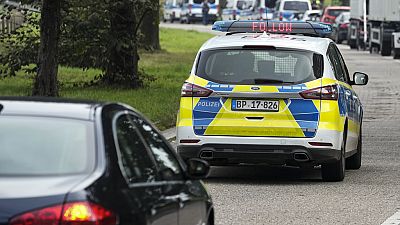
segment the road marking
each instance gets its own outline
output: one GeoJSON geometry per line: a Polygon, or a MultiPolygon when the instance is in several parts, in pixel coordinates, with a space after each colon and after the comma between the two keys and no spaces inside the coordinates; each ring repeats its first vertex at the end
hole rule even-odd
{"type": "Polygon", "coordinates": [[[385,222],[380,225],[400,225],[400,211],[397,212],[386,220],[385,222]]]}

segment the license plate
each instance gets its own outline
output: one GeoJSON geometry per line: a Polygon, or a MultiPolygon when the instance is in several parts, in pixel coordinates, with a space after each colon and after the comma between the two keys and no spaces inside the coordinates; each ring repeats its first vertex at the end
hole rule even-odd
{"type": "Polygon", "coordinates": [[[232,110],[241,110],[260,111],[279,111],[279,101],[277,100],[243,100],[233,99],[232,102],[232,110]]]}

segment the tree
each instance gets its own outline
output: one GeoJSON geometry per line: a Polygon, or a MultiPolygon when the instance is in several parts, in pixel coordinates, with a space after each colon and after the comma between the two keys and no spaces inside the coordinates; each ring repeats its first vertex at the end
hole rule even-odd
{"type": "Polygon", "coordinates": [[[34,83],[33,90],[32,94],[40,96],[58,96],[58,86],[57,82],[58,64],[58,47],[60,35],[61,15],[61,0],[42,0],[41,14],[40,29],[40,44],[38,60],[38,71],[34,83]]]}
{"type": "Polygon", "coordinates": [[[159,20],[160,14],[159,10],[160,6],[159,4],[159,0],[148,0],[152,3],[147,5],[148,6],[144,9],[143,16],[142,15],[143,22],[139,21],[139,23],[141,22],[140,30],[141,34],[140,42],[140,46],[147,50],[153,51],[154,50],[160,50],[159,31],[159,20]]]}
{"type": "Polygon", "coordinates": [[[110,38],[107,50],[108,56],[108,62],[104,75],[101,80],[106,84],[124,86],[135,88],[142,86],[142,82],[139,78],[138,71],[138,65],[139,57],[137,51],[137,42],[136,37],[138,26],[136,21],[137,9],[134,4],[135,0],[121,0],[117,1],[109,1],[109,13],[110,25],[109,34],[110,38]]]}

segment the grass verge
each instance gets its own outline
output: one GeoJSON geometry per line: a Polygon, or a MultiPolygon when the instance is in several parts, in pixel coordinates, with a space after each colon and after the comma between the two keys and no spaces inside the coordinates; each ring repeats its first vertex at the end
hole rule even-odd
{"type": "MultiPolygon", "coordinates": [[[[60,93],[61,97],[87,99],[103,101],[116,101],[126,103],[134,107],[143,113],[154,122],[161,129],[165,129],[174,126],[176,119],[176,114],[179,105],[180,91],[182,84],[189,74],[193,61],[198,50],[203,43],[212,36],[211,34],[172,29],[166,29],[160,28],[160,43],[163,50],[155,53],[140,52],[141,59],[139,65],[146,73],[154,76],[157,81],[147,83],[145,87],[141,89],[135,90],[101,87],[73,87],[70,83],[85,82],[92,80],[94,76],[101,72],[95,69],[90,69],[86,71],[76,68],[59,67],[59,79],[62,85],[60,88],[60,93]]],[[[32,78],[25,75],[20,74],[17,76],[0,80],[0,96],[19,96],[30,95],[32,83],[32,78]]]]}

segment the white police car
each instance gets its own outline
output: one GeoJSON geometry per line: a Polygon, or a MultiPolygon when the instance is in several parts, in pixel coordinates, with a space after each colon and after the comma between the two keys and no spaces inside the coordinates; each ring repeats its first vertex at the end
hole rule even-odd
{"type": "Polygon", "coordinates": [[[177,151],[184,159],[195,158],[207,159],[212,165],[252,164],[265,163],[273,165],[312,166],[321,165],[323,181],[340,181],[344,179],[345,169],[358,169],[361,165],[361,145],[362,141],[361,128],[363,112],[362,105],[352,86],[368,84],[368,75],[356,71],[351,80],[342,55],[334,42],[327,38],[321,38],[330,34],[331,26],[323,23],[267,21],[221,21],[214,24],[213,29],[228,33],[210,39],[201,47],[193,65],[191,74],[182,87],[180,107],[177,120],[177,151]]]}

